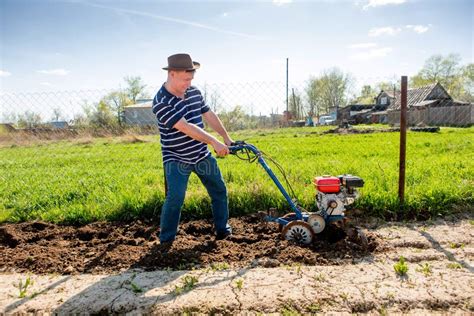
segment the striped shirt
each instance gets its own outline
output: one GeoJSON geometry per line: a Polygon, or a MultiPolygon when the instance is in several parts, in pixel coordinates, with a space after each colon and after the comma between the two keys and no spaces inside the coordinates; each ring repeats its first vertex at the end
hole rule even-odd
{"type": "Polygon", "coordinates": [[[202,114],[210,110],[210,109],[205,103],[201,93],[196,87],[192,86],[186,90],[184,100],[168,92],[164,85],[163,85],[154,98],[152,108],[152,110],[157,119],[160,133],[163,162],[176,161],[183,162],[189,164],[195,164],[210,155],[207,145],[194,139],[178,130],[172,127],[182,118],[185,118],[188,123],[193,124],[204,129],[202,114]]]}

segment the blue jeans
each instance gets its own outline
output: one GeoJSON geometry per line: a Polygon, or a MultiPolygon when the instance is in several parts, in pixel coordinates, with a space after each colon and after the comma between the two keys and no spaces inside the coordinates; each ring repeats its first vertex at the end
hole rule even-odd
{"type": "Polygon", "coordinates": [[[172,242],[176,237],[182,207],[185,197],[189,177],[192,171],[198,176],[210,195],[215,228],[217,234],[231,233],[231,228],[228,224],[228,216],[229,218],[227,191],[226,187],[215,158],[210,155],[194,165],[173,161],[167,162],[164,167],[168,188],[167,196],[163,205],[160,221],[160,242],[172,242]]]}

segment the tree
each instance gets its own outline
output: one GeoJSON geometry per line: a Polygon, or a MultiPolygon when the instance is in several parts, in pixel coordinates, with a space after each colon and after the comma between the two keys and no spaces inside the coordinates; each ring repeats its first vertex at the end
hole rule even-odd
{"type": "Polygon", "coordinates": [[[306,91],[310,106],[310,111],[312,107],[318,115],[322,112],[327,113],[331,107],[339,108],[347,103],[347,99],[353,80],[350,74],[346,74],[337,68],[333,68],[323,71],[322,75],[316,78],[310,78],[306,91]]]}
{"type": "Polygon", "coordinates": [[[140,96],[145,96],[144,91],[146,87],[146,84],[143,84],[140,76],[133,77],[129,76],[128,76],[124,78],[124,79],[128,86],[125,88],[125,92],[130,100],[132,101],[132,105],[136,103],[137,96],[142,95],[140,96]]]}
{"type": "Polygon", "coordinates": [[[393,94],[395,90],[396,91],[399,91],[400,89],[401,81],[398,79],[396,82],[396,83],[388,81],[385,81],[379,82],[374,86],[376,87],[375,89],[376,95],[382,91],[389,92],[387,93],[393,94]]]}
{"type": "Polygon", "coordinates": [[[202,92],[203,98],[205,103],[210,107],[213,112],[217,113],[222,109],[221,102],[221,97],[218,91],[215,91],[209,92],[209,87],[206,83],[203,87],[202,92]]]}
{"type": "Polygon", "coordinates": [[[289,99],[289,110],[292,114],[293,117],[297,120],[304,118],[302,99],[302,98],[301,94],[296,89],[292,88],[292,93],[289,99]]]}
{"type": "Polygon", "coordinates": [[[364,85],[361,89],[360,95],[354,99],[355,100],[350,103],[361,104],[374,104],[374,99],[378,93],[377,90],[373,89],[372,86],[368,85],[364,85]]]}
{"type": "Polygon", "coordinates": [[[423,67],[416,75],[411,78],[411,86],[418,87],[427,85],[439,82],[448,92],[453,98],[455,98],[463,94],[464,87],[463,86],[463,67],[460,66],[460,56],[456,54],[451,54],[445,57],[441,55],[433,55],[426,60],[423,67]]]}
{"type": "Polygon", "coordinates": [[[315,116],[319,116],[318,98],[317,91],[318,91],[317,86],[317,82],[316,78],[312,77],[310,77],[309,83],[305,89],[308,101],[307,105],[307,109],[308,115],[312,117],[315,116]]]}
{"type": "Polygon", "coordinates": [[[463,92],[462,90],[459,96],[460,100],[463,100],[472,103],[474,102],[474,64],[472,63],[471,63],[463,67],[462,71],[463,75],[463,92]]]}
{"type": "Polygon", "coordinates": [[[133,103],[132,101],[124,91],[116,90],[118,91],[113,91],[106,95],[102,100],[104,102],[108,104],[110,108],[114,111],[119,125],[122,125],[122,114],[124,110],[124,107],[133,103]]]}
{"type": "Polygon", "coordinates": [[[62,117],[62,113],[61,109],[56,107],[56,108],[53,109],[53,113],[52,120],[57,122],[62,117]]]}
{"type": "Polygon", "coordinates": [[[117,124],[112,110],[108,104],[102,100],[95,106],[95,107],[91,113],[89,114],[90,116],[90,123],[95,126],[105,128],[112,127],[117,124]]]}
{"type": "Polygon", "coordinates": [[[32,128],[40,124],[42,120],[40,114],[36,113],[32,111],[26,111],[22,114],[19,114],[17,118],[17,124],[18,128],[32,128]]]}

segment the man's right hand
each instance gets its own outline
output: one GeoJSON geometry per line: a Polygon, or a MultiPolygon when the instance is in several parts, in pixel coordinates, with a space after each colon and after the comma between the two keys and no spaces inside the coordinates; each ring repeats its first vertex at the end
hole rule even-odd
{"type": "Polygon", "coordinates": [[[229,154],[229,148],[225,145],[222,143],[218,141],[217,141],[212,144],[212,145],[218,157],[223,157],[229,154]]]}

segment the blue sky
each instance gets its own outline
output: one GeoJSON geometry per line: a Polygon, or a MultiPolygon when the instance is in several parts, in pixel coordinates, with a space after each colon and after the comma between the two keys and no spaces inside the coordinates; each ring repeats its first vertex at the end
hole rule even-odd
{"type": "Polygon", "coordinates": [[[0,92],[21,92],[115,88],[122,84],[125,75],[141,76],[150,87],[158,87],[166,78],[166,73],[161,69],[166,63],[166,56],[178,52],[189,52],[202,66],[195,78],[195,83],[248,83],[258,81],[285,81],[286,57],[290,60],[290,82],[302,82],[328,68],[336,66],[356,77],[359,85],[416,73],[430,55],[456,53],[460,55],[463,63],[473,63],[473,0],[435,0],[271,1],[73,1],[12,1],[0,0],[0,40],[0,92]]]}

